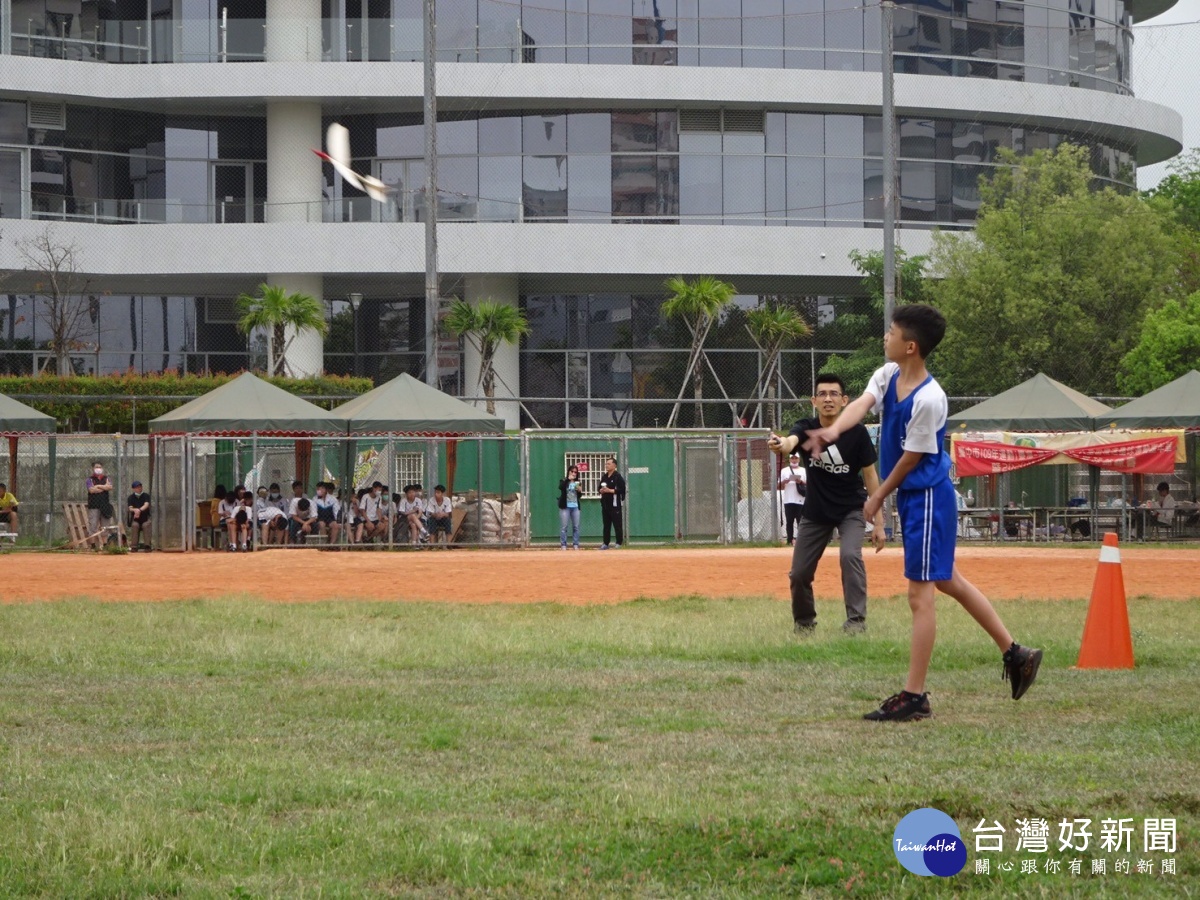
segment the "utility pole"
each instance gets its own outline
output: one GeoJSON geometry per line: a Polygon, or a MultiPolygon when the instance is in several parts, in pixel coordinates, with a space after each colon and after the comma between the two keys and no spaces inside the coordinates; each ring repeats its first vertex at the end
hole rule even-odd
{"type": "Polygon", "coordinates": [[[425,237],[426,383],[440,389],[439,376],[440,332],[440,297],[437,252],[437,226],[438,210],[437,187],[437,105],[435,72],[436,60],[436,0],[423,0],[424,74],[424,134],[425,144],[424,161],[426,173],[425,186],[425,237]]]}
{"type": "Polygon", "coordinates": [[[881,0],[882,26],[882,143],[883,165],[883,259],[884,331],[889,329],[896,302],[895,236],[897,172],[896,120],[894,98],[894,0],[881,0]]]}

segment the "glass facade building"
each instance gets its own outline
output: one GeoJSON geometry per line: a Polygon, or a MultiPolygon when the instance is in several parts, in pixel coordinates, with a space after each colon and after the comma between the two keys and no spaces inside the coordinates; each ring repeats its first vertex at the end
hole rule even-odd
{"type": "MultiPolygon", "coordinates": [[[[431,350],[423,291],[423,224],[428,215],[421,88],[421,4],[416,0],[32,0],[0,0],[0,217],[7,220],[0,267],[12,272],[0,313],[2,368],[22,371],[44,364],[51,335],[30,239],[48,232],[73,249],[89,314],[80,318],[76,370],[230,369],[248,365],[258,350],[234,329],[232,298],[266,280],[323,297],[334,326],[324,344],[300,341],[304,368],[387,376],[423,372],[431,350]],[[356,167],[393,188],[384,205],[354,191],[311,153],[332,121],[348,127],[356,167]]],[[[503,410],[514,426],[541,408],[551,424],[579,423],[571,399],[636,399],[639,367],[652,369],[663,333],[656,311],[665,275],[717,274],[747,294],[816,295],[854,288],[846,252],[880,247],[882,176],[880,6],[841,0],[441,0],[437,5],[439,102],[437,203],[443,294],[504,299],[524,306],[534,329],[520,351],[502,352],[506,393],[529,401],[503,410]]],[[[1172,6],[1170,0],[900,0],[894,18],[900,229],[910,253],[927,248],[931,229],[969,229],[978,209],[978,184],[1003,148],[1022,153],[1069,143],[1088,147],[1097,184],[1132,191],[1138,165],[1161,161],[1181,149],[1179,115],[1134,97],[1131,24],[1172,6]]],[[[443,385],[474,396],[470,353],[462,372],[443,346],[443,385]]]]}

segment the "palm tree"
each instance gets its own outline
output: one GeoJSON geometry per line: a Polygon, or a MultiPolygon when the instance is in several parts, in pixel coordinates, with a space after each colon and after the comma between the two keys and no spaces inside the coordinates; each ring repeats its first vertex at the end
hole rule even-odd
{"type": "Polygon", "coordinates": [[[256,295],[241,294],[236,300],[242,317],[236,325],[241,332],[248,335],[257,328],[267,331],[268,374],[282,376],[289,375],[286,353],[297,333],[311,329],[323,336],[328,330],[323,303],[312,296],[298,292],[290,293],[282,286],[261,284],[256,295]],[[286,337],[287,327],[293,328],[292,338],[286,337]]]}
{"type": "Polygon", "coordinates": [[[663,317],[683,319],[693,337],[683,383],[667,424],[668,428],[673,427],[677,418],[689,375],[691,376],[696,404],[695,423],[698,427],[704,427],[702,398],[703,390],[703,372],[700,362],[708,363],[703,350],[708,333],[736,292],[733,285],[711,276],[702,276],[689,283],[681,277],[676,276],[667,280],[664,285],[672,295],[660,306],[663,317]]]}
{"type": "Polygon", "coordinates": [[[495,415],[495,378],[494,361],[496,350],[501,343],[515,344],[530,330],[524,312],[509,304],[488,299],[481,300],[474,306],[456,297],[452,302],[450,308],[443,321],[444,326],[453,334],[468,340],[480,355],[479,383],[487,400],[486,407],[489,415],[495,415]]]}
{"type": "MultiPolygon", "coordinates": [[[[811,335],[812,329],[799,311],[787,303],[786,298],[774,297],[763,297],[760,306],[747,312],[747,327],[756,343],[765,354],[764,365],[753,393],[759,398],[760,414],[765,392],[769,393],[778,370],[781,351],[785,345],[800,338],[811,335]]],[[[769,404],[770,421],[769,425],[773,430],[776,426],[774,406],[769,404]]]]}

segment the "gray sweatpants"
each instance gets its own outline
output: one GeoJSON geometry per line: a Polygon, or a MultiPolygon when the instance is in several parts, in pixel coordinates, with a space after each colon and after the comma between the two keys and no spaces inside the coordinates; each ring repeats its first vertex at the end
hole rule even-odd
{"type": "Polygon", "coordinates": [[[798,524],[798,533],[794,544],[792,566],[789,574],[794,622],[804,625],[815,624],[816,614],[812,585],[818,565],[836,528],[840,538],[840,559],[843,590],[847,621],[866,621],[867,584],[862,550],[865,534],[865,521],[861,510],[855,510],[839,524],[818,522],[802,517],[798,524]]]}

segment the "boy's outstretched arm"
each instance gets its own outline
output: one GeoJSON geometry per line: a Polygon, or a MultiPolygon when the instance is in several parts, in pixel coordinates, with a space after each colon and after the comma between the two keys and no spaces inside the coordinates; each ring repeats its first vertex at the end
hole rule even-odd
{"type": "Polygon", "coordinates": [[[865,393],[844,408],[832,425],[827,427],[808,431],[808,439],[802,443],[803,448],[813,454],[818,454],[827,446],[835,442],[841,434],[860,423],[875,406],[876,398],[871,393],[865,393]]]}
{"type": "Polygon", "coordinates": [[[882,484],[868,498],[864,506],[864,517],[869,520],[874,518],[875,514],[881,509],[884,500],[897,489],[909,472],[915,468],[926,454],[913,451],[905,451],[882,484]]]}

